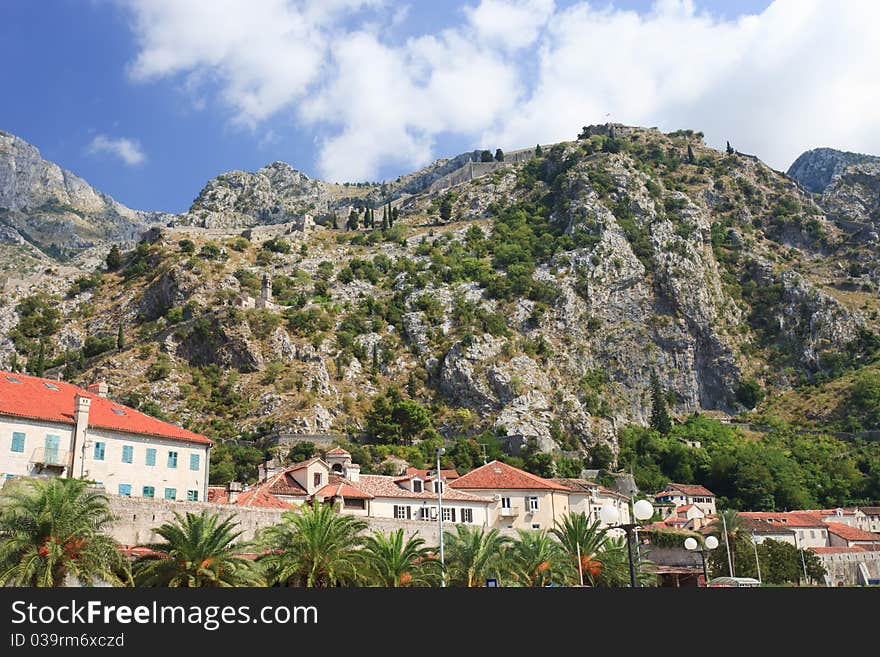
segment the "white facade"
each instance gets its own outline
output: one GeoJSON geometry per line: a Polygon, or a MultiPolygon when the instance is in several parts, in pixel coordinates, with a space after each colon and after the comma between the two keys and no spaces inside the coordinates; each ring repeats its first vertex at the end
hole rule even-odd
{"type": "MultiPolygon", "coordinates": [[[[416,520],[437,523],[438,504],[436,499],[417,499],[382,497],[376,497],[366,502],[369,507],[369,516],[381,518],[393,518],[401,520],[416,520]]],[[[480,502],[443,499],[442,504],[444,522],[459,524],[472,524],[482,526],[488,526],[488,502],[480,502]]],[[[347,513],[349,509],[342,509],[347,513]]]]}
{"type": "Polygon", "coordinates": [[[0,415],[0,483],[15,476],[58,476],[90,479],[99,483],[110,494],[180,500],[204,501],[207,494],[210,444],[170,439],[91,427],[80,431],[80,426],[0,415]],[[150,461],[154,464],[148,465],[148,450],[153,450],[150,461]]]}

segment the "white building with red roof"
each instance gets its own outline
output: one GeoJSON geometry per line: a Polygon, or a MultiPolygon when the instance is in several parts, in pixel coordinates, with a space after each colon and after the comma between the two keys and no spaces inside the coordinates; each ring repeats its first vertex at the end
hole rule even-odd
{"type": "Polygon", "coordinates": [[[500,529],[523,529],[546,530],[552,529],[555,523],[569,512],[569,488],[557,482],[532,474],[496,460],[473,470],[449,483],[449,488],[480,497],[490,502],[488,526],[500,529]]]}
{"type": "Polygon", "coordinates": [[[115,402],[109,398],[106,384],[98,383],[83,389],[70,383],[0,371],[0,481],[19,476],[57,476],[89,479],[104,487],[109,494],[176,500],[204,501],[207,496],[209,453],[213,440],[115,402]]]}
{"type": "Polygon", "coordinates": [[[699,508],[706,516],[715,515],[716,511],[716,497],[714,493],[701,485],[682,484],[669,482],[664,489],[653,496],[658,503],[671,503],[677,508],[682,506],[693,505],[699,508]]]}

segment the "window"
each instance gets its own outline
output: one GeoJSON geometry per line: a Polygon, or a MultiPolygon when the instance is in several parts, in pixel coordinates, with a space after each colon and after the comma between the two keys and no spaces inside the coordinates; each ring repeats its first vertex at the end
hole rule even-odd
{"type": "Polygon", "coordinates": [[[147,498],[155,498],[155,488],[152,486],[144,486],[142,490],[142,497],[147,498]]]}
{"type": "Polygon", "coordinates": [[[413,492],[417,492],[419,493],[423,492],[423,482],[420,480],[416,479],[412,480],[413,492]]]}
{"type": "Polygon", "coordinates": [[[365,509],[366,507],[364,499],[355,499],[343,498],[344,504],[344,508],[357,509],[365,509]]]}
{"type": "Polygon", "coordinates": [[[100,461],[104,460],[105,456],[105,442],[95,442],[94,447],[94,451],[93,456],[94,460],[100,461]]]}
{"type": "Polygon", "coordinates": [[[12,452],[24,452],[25,434],[21,432],[13,432],[12,436],[11,449],[12,452]]]}
{"type": "Polygon", "coordinates": [[[122,449],[122,462],[127,463],[133,463],[133,446],[129,445],[124,445],[122,449]]]}
{"type": "Polygon", "coordinates": [[[176,488],[165,488],[164,493],[164,498],[170,500],[176,500],[176,488]]]}
{"type": "Polygon", "coordinates": [[[529,512],[534,512],[538,511],[538,497],[534,496],[527,497],[527,508],[529,512]]]}
{"type": "Polygon", "coordinates": [[[131,484],[119,484],[118,489],[118,494],[121,496],[131,497],[131,484]]]}
{"type": "Polygon", "coordinates": [[[435,483],[435,491],[440,493],[441,495],[445,492],[444,488],[444,484],[442,481],[438,481],[436,482],[435,483]]]}
{"type": "Polygon", "coordinates": [[[534,530],[539,530],[541,527],[542,526],[538,523],[533,523],[530,527],[534,530]]]}
{"type": "Polygon", "coordinates": [[[169,451],[167,463],[167,467],[172,469],[177,467],[177,461],[178,453],[175,451],[169,451]]]}
{"type": "Polygon", "coordinates": [[[156,454],[157,450],[154,448],[146,448],[146,466],[155,466],[156,462],[156,454]]]}
{"type": "Polygon", "coordinates": [[[411,519],[411,510],[409,506],[401,505],[394,505],[394,515],[395,519],[411,519]]]}
{"type": "Polygon", "coordinates": [[[445,521],[455,522],[455,509],[450,507],[443,507],[442,512],[444,522],[445,521]]]}
{"type": "Polygon", "coordinates": [[[810,530],[810,536],[811,538],[815,538],[816,537],[815,534],[816,534],[815,530],[810,530]]]}
{"type": "Polygon", "coordinates": [[[321,486],[322,480],[322,473],[318,472],[316,472],[313,476],[313,483],[315,487],[321,486]]]}
{"type": "Polygon", "coordinates": [[[190,455],[190,470],[194,471],[198,471],[200,467],[200,455],[196,453],[190,455]]]}
{"type": "MultiPolygon", "coordinates": [[[[423,521],[427,521],[431,519],[431,508],[427,507],[421,507],[419,510],[419,519],[423,521]]],[[[436,516],[436,512],[434,515],[436,516]]]]}
{"type": "Polygon", "coordinates": [[[461,522],[469,523],[473,523],[473,510],[469,508],[462,508],[461,511],[461,522]]]}
{"type": "Polygon", "coordinates": [[[511,507],[511,499],[508,497],[502,497],[501,500],[501,508],[504,509],[510,509],[511,507]]]}
{"type": "Polygon", "coordinates": [[[187,501],[198,501],[198,491],[196,490],[188,490],[187,493],[187,501]]]}

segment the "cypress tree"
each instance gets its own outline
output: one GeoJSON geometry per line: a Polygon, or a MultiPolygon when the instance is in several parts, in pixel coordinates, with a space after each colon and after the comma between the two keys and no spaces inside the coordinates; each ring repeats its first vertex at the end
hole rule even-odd
{"type": "Polygon", "coordinates": [[[108,271],[115,271],[122,265],[122,254],[118,245],[113,244],[106,258],[106,266],[108,271]]]}
{"type": "Polygon", "coordinates": [[[399,209],[395,207],[392,211],[392,214],[390,218],[390,223],[392,227],[397,221],[399,217],[399,209]]]}
{"type": "Polygon", "coordinates": [[[690,164],[694,164],[695,160],[695,156],[691,145],[689,144],[688,143],[687,152],[687,157],[688,161],[690,164]]]}
{"type": "Polygon", "coordinates": [[[389,215],[386,207],[386,211],[383,214],[382,229],[383,231],[387,231],[389,227],[389,215]]]}
{"type": "Polygon", "coordinates": [[[120,322],[118,329],[117,335],[116,344],[118,350],[122,350],[124,348],[125,344],[123,325],[120,322]]]}
{"type": "Polygon", "coordinates": [[[356,210],[353,207],[350,212],[346,227],[349,230],[357,230],[359,221],[358,214],[356,210]]]}
{"type": "Polygon", "coordinates": [[[42,377],[45,371],[45,343],[41,340],[39,343],[37,353],[32,364],[28,362],[28,368],[34,376],[42,377]]]}
{"type": "Polygon", "coordinates": [[[727,140],[726,146],[726,150],[727,154],[734,154],[734,150],[731,146],[730,142],[728,141],[727,140]]]}
{"type": "Polygon", "coordinates": [[[334,229],[338,229],[338,219],[336,214],[335,212],[332,216],[332,228],[334,229]]]}
{"type": "Polygon", "coordinates": [[[652,402],[651,427],[663,435],[667,435],[673,426],[667,410],[664,391],[656,371],[652,371],[651,378],[651,392],[652,402]]]}
{"type": "Polygon", "coordinates": [[[537,143],[534,154],[536,158],[542,157],[543,155],[543,151],[539,143],[538,145],[537,143]]]}
{"type": "Polygon", "coordinates": [[[504,154],[501,148],[497,148],[494,158],[496,161],[500,162],[504,161],[504,154]]]}

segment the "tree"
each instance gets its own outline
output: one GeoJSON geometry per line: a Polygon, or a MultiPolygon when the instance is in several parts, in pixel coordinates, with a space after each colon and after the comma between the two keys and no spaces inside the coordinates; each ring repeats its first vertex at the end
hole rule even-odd
{"type": "Polygon", "coordinates": [[[726,153],[729,155],[734,154],[734,150],[731,146],[731,145],[729,141],[727,141],[726,146],[726,153]]]}
{"type": "Polygon", "coordinates": [[[500,578],[504,571],[504,555],[510,539],[504,536],[496,529],[484,529],[480,527],[458,524],[455,528],[455,533],[444,532],[447,581],[450,586],[473,587],[484,586],[486,578],[500,578]]]}
{"type": "Polygon", "coordinates": [[[724,571],[731,576],[736,576],[736,556],[735,545],[738,538],[746,533],[742,518],[734,509],[725,509],[718,512],[717,517],[709,526],[711,532],[719,538],[719,548],[710,556],[718,572],[724,571]],[[727,564],[727,551],[730,547],[730,564],[727,564]],[[724,564],[728,566],[727,571],[719,567],[724,564]]]}
{"type": "Polygon", "coordinates": [[[108,507],[106,495],[90,487],[85,480],[54,478],[35,478],[6,483],[0,496],[0,583],[6,586],[61,587],[69,577],[83,586],[92,586],[102,582],[119,585],[132,582],[127,564],[114,539],[102,532],[114,519],[108,507]]]}
{"type": "Polygon", "coordinates": [[[672,428],[672,423],[667,411],[665,394],[656,371],[652,371],[651,378],[651,394],[652,402],[651,427],[658,431],[661,435],[667,435],[672,428]]]}
{"type": "Polygon", "coordinates": [[[367,526],[366,522],[353,516],[340,514],[329,504],[317,504],[285,512],[281,518],[281,523],[266,528],[260,532],[259,543],[269,551],[257,560],[264,566],[269,583],[287,586],[327,587],[354,583],[358,577],[358,558],[355,550],[364,540],[359,535],[367,526]]]}
{"type": "Polygon", "coordinates": [[[178,246],[182,253],[195,253],[195,244],[192,240],[188,239],[183,239],[178,242],[178,246]]]}
{"type": "Polygon", "coordinates": [[[442,200],[439,207],[439,214],[440,222],[447,223],[451,220],[453,207],[452,202],[449,195],[445,195],[442,200]]]}
{"type": "Polygon", "coordinates": [[[137,585],[147,587],[181,587],[188,588],[211,587],[234,587],[258,585],[263,581],[253,562],[242,555],[245,545],[236,541],[244,532],[236,530],[237,524],[232,516],[220,521],[219,515],[203,510],[199,515],[187,512],[184,518],[180,513],[174,512],[175,521],[166,523],[152,530],[163,538],[164,542],[148,545],[152,552],[137,559],[133,566],[134,578],[137,585]]]}
{"type": "Polygon", "coordinates": [[[40,340],[37,348],[37,352],[34,358],[28,360],[27,367],[29,372],[38,377],[42,377],[45,372],[46,367],[45,356],[45,340],[40,340]]]}
{"type": "Polygon", "coordinates": [[[554,465],[552,455],[541,451],[536,438],[529,438],[521,451],[521,455],[524,469],[532,473],[545,478],[554,476],[554,465]]]}
{"type": "Polygon", "coordinates": [[[601,574],[602,565],[598,558],[599,553],[605,545],[606,537],[598,519],[590,521],[584,513],[570,513],[557,520],[551,532],[560,543],[568,558],[567,562],[571,570],[571,577],[578,581],[583,572],[584,583],[595,586],[598,582],[601,574]],[[580,555],[580,567],[578,563],[578,555],[580,555]]]}
{"type": "Polygon", "coordinates": [[[371,585],[396,588],[400,587],[433,586],[440,582],[441,565],[433,550],[424,546],[425,540],[414,535],[404,541],[404,529],[397,529],[386,536],[377,530],[364,540],[363,546],[357,553],[363,564],[361,574],[362,580],[371,585]]]}
{"type": "Polygon", "coordinates": [[[513,583],[526,587],[540,587],[552,584],[565,584],[571,581],[571,572],[560,544],[543,531],[517,530],[518,537],[507,550],[506,563],[513,583]]]}
{"type": "Polygon", "coordinates": [[[687,149],[687,157],[688,163],[693,164],[695,163],[695,157],[693,149],[691,144],[688,144],[687,149]]]}
{"type": "Polygon", "coordinates": [[[592,446],[589,450],[590,466],[602,470],[607,470],[613,465],[614,457],[611,447],[606,442],[600,442],[592,446]]]}
{"type": "Polygon", "coordinates": [[[494,158],[493,157],[491,151],[487,150],[482,150],[480,156],[480,162],[492,162],[494,158]]]}
{"type": "Polygon", "coordinates": [[[534,153],[535,158],[539,158],[543,156],[543,152],[542,148],[540,144],[537,144],[534,153]]]}
{"type": "Polygon", "coordinates": [[[118,245],[114,244],[111,247],[106,257],[105,263],[108,271],[116,271],[122,266],[122,254],[118,245]]]}
{"type": "Polygon", "coordinates": [[[307,460],[316,455],[318,451],[314,443],[309,441],[298,441],[292,445],[287,454],[287,461],[291,463],[299,463],[307,460]]]}
{"type": "Polygon", "coordinates": [[[348,220],[346,226],[348,230],[357,230],[359,223],[359,217],[357,212],[353,207],[350,212],[348,220]]]}
{"type": "Polygon", "coordinates": [[[399,209],[398,207],[394,207],[390,216],[390,224],[393,228],[393,226],[398,220],[399,216],[399,209]]]}
{"type": "Polygon", "coordinates": [[[401,398],[400,393],[395,389],[391,389],[384,395],[380,395],[375,398],[372,409],[366,414],[367,434],[376,442],[386,444],[411,444],[413,440],[433,428],[430,413],[416,401],[401,398]]]}
{"type": "Polygon", "coordinates": [[[332,216],[332,226],[333,230],[338,229],[338,217],[336,213],[334,212],[332,216]]]}
{"type": "Polygon", "coordinates": [[[500,162],[504,161],[504,154],[501,148],[497,148],[496,152],[494,157],[495,161],[500,162]]]}
{"type": "Polygon", "coordinates": [[[124,331],[122,323],[120,323],[118,327],[117,335],[116,340],[116,349],[121,350],[125,347],[125,342],[124,331]]]}

